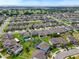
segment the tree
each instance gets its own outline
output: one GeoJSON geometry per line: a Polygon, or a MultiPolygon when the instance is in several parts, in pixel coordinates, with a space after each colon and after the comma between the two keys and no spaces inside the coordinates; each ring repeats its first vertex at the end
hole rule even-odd
{"type": "Polygon", "coordinates": [[[74,55],[73,57],[69,56],[68,59],[75,59],[74,55]]]}
{"type": "Polygon", "coordinates": [[[30,52],[30,48],[28,47],[26,47],[26,51],[27,53],[30,52]]]}
{"type": "Polygon", "coordinates": [[[0,48],[4,47],[3,46],[2,42],[0,42],[0,48]]]}
{"type": "Polygon", "coordinates": [[[53,32],[52,37],[60,37],[60,34],[54,33],[53,32]]]}
{"type": "Polygon", "coordinates": [[[75,59],[74,55],[72,58],[73,59],[75,59]]]}
{"type": "Polygon", "coordinates": [[[71,55],[70,57],[69,55],[68,59],[72,59],[71,55]]]}

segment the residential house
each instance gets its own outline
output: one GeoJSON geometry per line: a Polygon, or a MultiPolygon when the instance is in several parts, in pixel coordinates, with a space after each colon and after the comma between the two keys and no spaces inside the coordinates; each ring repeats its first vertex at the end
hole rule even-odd
{"type": "Polygon", "coordinates": [[[19,44],[21,43],[17,42],[15,39],[11,39],[7,38],[9,39],[4,39],[2,40],[3,44],[3,48],[6,49],[7,49],[8,54],[11,54],[16,55],[21,54],[19,53],[23,50],[23,46],[19,44]]]}
{"type": "Polygon", "coordinates": [[[7,54],[12,54],[16,56],[17,55],[21,53],[23,49],[23,47],[19,44],[15,44],[17,45],[13,45],[13,46],[9,48],[7,52],[9,53],[7,54]]]}
{"type": "Polygon", "coordinates": [[[64,39],[60,37],[58,38],[53,38],[49,41],[51,45],[58,47],[62,46],[63,44],[65,46],[67,43],[68,42],[64,39]]]}
{"type": "Polygon", "coordinates": [[[40,50],[35,50],[37,51],[34,51],[32,55],[32,59],[47,59],[47,56],[46,56],[44,51],[40,50]]]}
{"type": "Polygon", "coordinates": [[[69,35],[67,38],[69,41],[70,42],[73,44],[76,44],[74,45],[78,44],[78,42],[73,36],[69,35]]]}
{"type": "Polygon", "coordinates": [[[36,46],[36,48],[46,52],[47,53],[50,49],[50,47],[48,43],[44,42],[40,43],[40,44],[36,46]]]}

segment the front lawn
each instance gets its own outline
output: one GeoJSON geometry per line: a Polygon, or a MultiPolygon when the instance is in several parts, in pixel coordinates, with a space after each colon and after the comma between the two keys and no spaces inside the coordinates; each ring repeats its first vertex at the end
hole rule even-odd
{"type": "Polygon", "coordinates": [[[32,56],[32,54],[35,49],[32,43],[33,42],[24,42],[20,44],[23,45],[23,51],[17,56],[11,56],[7,58],[9,59],[30,59],[32,56]]]}
{"type": "Polygon", "coordinates": [[[60,49],[56,48],[53,48],[52,51],[52,53],[54,53],[58,51],[60,49]]]}
{"type": "Polygon", "coordinates": [[[51,38],[52,37],[49,36],[41,38],[42,40],[43,41],[49,43],[49,41],[51,38]]]}

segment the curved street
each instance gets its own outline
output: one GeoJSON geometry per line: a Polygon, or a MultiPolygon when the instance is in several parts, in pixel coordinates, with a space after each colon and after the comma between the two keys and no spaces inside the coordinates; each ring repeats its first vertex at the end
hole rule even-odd
{"type": "Polygon", "coordinates": [[[65,51],[57,53],[54,59],[63,59],[68,56],[79,54],[79,49],[72,49],[68,51],[65,51]]]}

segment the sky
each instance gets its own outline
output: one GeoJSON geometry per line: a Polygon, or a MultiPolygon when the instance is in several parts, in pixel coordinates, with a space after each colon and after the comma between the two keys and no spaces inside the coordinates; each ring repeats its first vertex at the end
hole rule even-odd
{"type": "Polygon", "coordinates": [[[0,6],[79,6],[79,0],[0,0],[0,6]]]}

